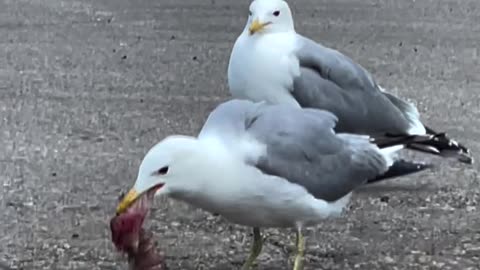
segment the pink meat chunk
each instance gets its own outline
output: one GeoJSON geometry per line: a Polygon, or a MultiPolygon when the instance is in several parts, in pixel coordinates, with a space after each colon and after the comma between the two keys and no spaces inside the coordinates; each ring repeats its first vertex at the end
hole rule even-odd
{"type": "Polygon", "coordinates": [[[153,234],[147,231],[142,228],[145,218],[148,214],[149,206],[152,196],[144,196],[132,205],[126,212],[116,216],[110,220],[110,227],[112,235],[112,241],[118,250],[128,255],[129,264],[131,270],[166,270],[167,268],[165,261],[162,254],[156,250],[155,244],[153,240],[153,234]]]}

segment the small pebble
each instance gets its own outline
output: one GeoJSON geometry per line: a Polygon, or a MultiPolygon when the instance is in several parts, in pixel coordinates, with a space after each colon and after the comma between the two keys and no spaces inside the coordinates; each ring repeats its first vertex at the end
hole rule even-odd
{"type": "Polygon", "coordinates": [[[395,260],[389,256],[386,256],[384,259],[385,262],[389,264],[391,264],[395,263],[395,260]]]}

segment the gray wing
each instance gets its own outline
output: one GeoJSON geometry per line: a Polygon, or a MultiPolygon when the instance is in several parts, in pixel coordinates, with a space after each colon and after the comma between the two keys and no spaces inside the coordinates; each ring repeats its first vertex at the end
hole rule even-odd
{"type": "Polygon", "coordinates": [[[297,53],[300,63],[301,75],[295,79],[292,94],[302,107],[323,109],[334,113],[340,120],[335,130],[342,132],[358,133],[372,135],[388,133],[398,135],[408,134],[410,123],[405,109],[410,108],[408,104],[398,99],[394,100],[406,106],[400,107],[387,95],[382,91],[369,73],[362,67],[346,56],[335,50],[326,47],[300,35],[297,35],[300,45],[297,53]]]}
{"type": "Polygon", "coordinates": [[[266,145],[266,154],[258,159],[254,165],[266,174],[278,176],[286,179],[291,182],[301,185],[317,198],[329,201],[334,201],[346,195],[358,186],[363,184],[368,180],[385,172],[388,167],[384,157],[379,152],[377,147],[369,143],[368,137],[345,134],[334,134],[333,129],[337,120],[335,116],[329,112],[307,108],[302,110],[285,105],[276,105],[274,106],[261,106],[253,113],[247,116],[245,123],[246,131],[259,141],[266,145]]]}
{"type": "Polygon", "coordinates": [[[254,111],[264,103],[254,103],[248,100],[233,99],[219,104],[208,116],[198,136],[199,138],[214,135],[221,134],[222,140],[228,143],[239,139],[239,138],[245,131],[245,120],[252,111],[254,111]]]}

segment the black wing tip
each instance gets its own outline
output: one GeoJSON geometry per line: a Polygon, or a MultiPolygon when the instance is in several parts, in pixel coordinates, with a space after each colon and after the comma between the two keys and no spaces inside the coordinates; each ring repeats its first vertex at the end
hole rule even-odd
{"type": "Polygon", "coordinates": [[[459,161],[463,163],[471,165],[474,164],[475,161],[473,157],[469,155],[460,155],[458,158],[459,161]]]}
{"type": "Polygon", "coordinates": [[[426,170],[435,168],[435,165],[430,163],[416,162],[407,161],[403,159],[400,159],[395,161],[385,173],[367,181],[367,184],[377,183],[378,182],[394,178],[408,175],[426,170]]]}
{"type": "Polygon", "coordinates": [[[406,145],[407,148],[418,151],[435,155],[448,158],[457,158],[458,161],[467,164],[473,164],[474,160],[469,149],[453,140],[449,139],[443,134],[437,134],[428,140],[415,142],[416,143],[410,143],[406,145]]]}
{"type": "MultiPolygon", "coordinates": [[[[451,147],[454,156],[457,156],[458,161],[468,164],[473,164],[474,162],[474,158],[472,157],[470,149],[469,149],[463,145],[454,140],[448,138],[446,134],[444,133],[440,135],[442,135],[442,139],[444,139],[449,147],[451,147]]],[[[444,151],[446,156],[449,156],[448,151],[449,153],[449,149],[445,150],[447,151],[444,151]]]]}
{"type": "Polygon", "coordinates": [[[446,157],[450,157],[454,156],[457,157],[458,161],[463,163],[470,164],[474,164],[474,159],[472,156],[470,149],[454,140],[450,139],[445,132],[438,132],[427,126],[425,126],[427,133],[431,135],[432,137],[430,141],[435,144],[437,153],[432,153],[442,156],[446,157]]]}

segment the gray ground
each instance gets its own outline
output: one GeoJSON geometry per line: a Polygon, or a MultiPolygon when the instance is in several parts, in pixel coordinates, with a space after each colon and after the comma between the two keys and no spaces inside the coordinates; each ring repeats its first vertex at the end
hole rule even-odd
{"type": "MultiPolygon", "coordinates": [[[[14,269],[126,269],[125,260],[111,246],[108,224],[119,193],[132,184],[141,158],[147,149],[169,133],[195,134],[209,110],[229,96],[226,87],[226,68],[230,50],[245,21],[247,1],[201,0],[0,0],[0,142],[1,217],[0,224],[0,260],[14,269]]],[[[476,0],[453,1],[407,0],[297,0],[293,6],[298,31],[350,55],[373,73],[384,87],[417,103],[426,123],[448,133],[470,147],[474,153],[480,153],[480,89],[479,49],[480,37],[480,2],[476,0]]],[[[357,193],[348,216],[308,230],[308,248],[307,269],[478,269],[480,265],[480,214],[479,165],[463,166],[452,161],[433,159],[441,166],[437,169],[364,189],[357,193]]],[[[232,225],[221,219],[172,201],[156,202],[153,218],[148,224],[154,231],[171,269],[237,269],[246,255],[250,230],[232,225]]],[[[259,269],[288,269],[293,240],[288,231],[267,230],[269,236],[265,251],[259,260],[259,269]]]]}

